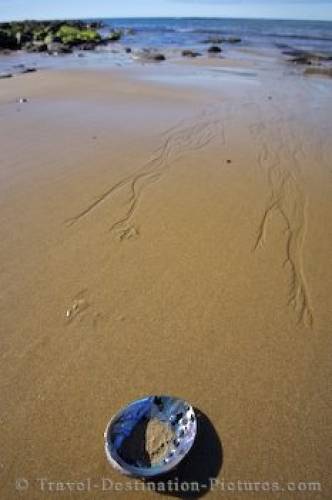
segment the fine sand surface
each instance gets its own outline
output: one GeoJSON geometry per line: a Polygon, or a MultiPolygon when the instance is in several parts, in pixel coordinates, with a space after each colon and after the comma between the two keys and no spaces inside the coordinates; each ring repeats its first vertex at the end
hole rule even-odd
{"type": "Polygon", "coordinates": [[[331,262],[332,82],[304,77],[279,69],[219,67],[190,79],[190,64],[102,71],[45,71],[0,82],[0,236],[1,410],[0,497],[7,500],[17,498],[159,498],[157,492],[101,492],[101,479],[126,482],[107,462],[103,447],[103,432],[110,417],[129,401],[148,394],[168,394],[185,398],[208,417],[221,443],[223,456],[214,456],[219,444],[206,438],[199,461],[200,478],[215,474],[224,481],[279,482],[285,489],[288,482],[320,482],[322,491],[279,494],[205,491],[208,498],[259,498],[314,499],[331,498],[330,470],[331,466],[328,383],[331,376],[332,270],[331,262]],[[98,486],[86,491],[57,491],[37,480],[57,482],[91,481],[98,486]],[[16,104],[17,97],[29,97],[28,103],[16,104]],[[23,477],[28,483],[14,485],[23,477]]]}

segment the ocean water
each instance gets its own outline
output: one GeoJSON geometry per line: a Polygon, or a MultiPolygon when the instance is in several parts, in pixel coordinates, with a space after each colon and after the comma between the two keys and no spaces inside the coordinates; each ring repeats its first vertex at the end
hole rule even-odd
{"type": "Polygon", "coordinates": [[[186,19],[182,18],[144,19],[103,19],[104,23],[109,27],[135,29],[135,35],[129,35],[123,40],[134,45],[160,48],[167,47],[188,47],[192,46],[199,47],[203,40],[211,36],[234,36],[242,38],[242,45],[272,47],[281,44],[285,44],[296,48],[325,51],[332,51],[332,22],[316,21],[292,21],[244,19],[186,19]]]}
{"type": "Polygon", "coordinates": [[[225,50],[240,51],[244,49],[265,49],[278,53],[287,48],[310,50],[323,53],[332,54],[332,22],[318,21],[293,21],[242,19],[156,18],[132,18],[128,19],[102,19],[105,26],[100,33],[105,34],[112,28],[124,29],[126,34],[119,43],[113,43],[94,52],[84,53],[84,57],[78,58],[76,54],[56,57],[45,54],[27,54],[23,52],[18,52],[8,56],[0,55],[0,72],[12,72],[19,71],[19,65],[24,64],[40,68],[65,67],[105,67],[117,65],[133,64],[132,57],[125,52],[124,48],[129,46],[133,49],[152,48],[165,52],[169,61],[174,57],[179,57],[182,48],[191,48],[204,52],[209,45],[202,43],[210,37],[217,36],[227,37],[234,36],[242,38],[241,44],[225,44],[225,50]]]}

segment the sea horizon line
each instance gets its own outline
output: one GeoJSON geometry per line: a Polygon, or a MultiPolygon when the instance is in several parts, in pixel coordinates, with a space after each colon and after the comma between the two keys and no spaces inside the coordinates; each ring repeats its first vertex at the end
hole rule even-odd
{"type": "Polygon", "coordinates": [[[316,22],[328,24],[332,23],[332,19],[320,19],[284,18],[250,17],[212,16],[214,17],[206,16],[129,16],[99,16],[93,17],[77,16],[73,17],[70,16],[66,17],[56,17],[46,18],[42,17],[28,18],[12,18],[0,19],[0,23],[36,21],[40,22],[55,21],[92,20],[92,21],[99,20],[172,20],[209,20],[213,21],[222,20],[247,21],[273,21],[290,22],[288,21],[297,22],[316,22]]]}

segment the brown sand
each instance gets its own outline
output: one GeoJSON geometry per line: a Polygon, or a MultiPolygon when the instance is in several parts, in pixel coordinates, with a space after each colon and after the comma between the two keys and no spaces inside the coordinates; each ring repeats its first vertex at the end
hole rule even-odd
{"type": "Polygon", "coordinates": [[[160,463],[168,454],[170,449],[170,446],[175,437],[174,433],[168,424],[157,419],[153,419],[148,422],[146,429],[145,446],[152,465],[160,463]]]}
{"type": "MultiPolygon", "coordinates": [[[[43,72],[1,81],[0,93],[1,209],[0,225],[1,409],[1,498],[105,498],[101,489],[56,493],[53,486],[37,480],[80,482],[89,478],[98,485],[102,478],[124,481],[107,463],[103,448],[103,432],[110,417],[127,402],[147,394],[167,394],[181,396],[206,413],[220,437],[225,455],[219,477],[226,481],[279,482],[320,481],[322,492],[283,493],[282,498],[331,498],[329,476],[331,463],[328,412],[328,381],[331,374],[332,270],[331,261],[332,89],[330,82],[265,71],[253,77],[231,75],[198,82],[143,82],[138,71],[155,78],[155,70],[146,68],[113,72],[43,72]],[[30,487],[20,493],[15,487],[16,479],[27,478],[30,487]],[[19,106],[14,100],[21,95],[30,101],[19,106]]],[[[111,491],[112,498],[158,498],[157,493],[111,491]]],[[[210,491],[207,498],[253,498],[253,493],[210,491]]]]}
{"type": "Polygon", "coordinates": [[[134,428],[130,434],[125,438],[118,452],[120,456],[126,464],[135,465],[139,464],[143,467],[149,467],[152,465],[160,464],[169,453],[172,441],[175,436],[171,428],[168,424],[157,419],[153,419],[146,421],[142,419],[134,428]]]}

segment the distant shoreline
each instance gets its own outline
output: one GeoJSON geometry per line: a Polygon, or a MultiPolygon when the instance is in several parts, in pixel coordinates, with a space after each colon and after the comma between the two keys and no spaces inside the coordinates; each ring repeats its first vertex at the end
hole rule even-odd
{"type": "Polygon", "coordinates": [[[287,18],[281,18],[249,17],[251,18],[243,17],[170,17],[166,16],[154,17],[155,16],[147,17],[138,17],[134,16],[118,17],[103,17],[97,16],[95,17],[69,17],[63,18],[59,17],[51,18],[14,18],[0,19],[0,23],[11,22],[38,21],[44,22],[53,21],[79,21],[77,20],[86,21],[111,20],[162,20],[205,20],[218,21],[223,20],[246,21],[260,21],[283,22],[289,22],[310,23],[314,22],[327,24],[332,23],[332,20],[320,19],[309,19],[287,18]]]}
{"type": "Polygon", "coordinates": [[[297,73],[302,74],[308,69],[307,74],[332,77],[332,22],[285,21],[282,23],[272,20],[265,21],[256,19],[245,20],[230,18],[88,18],[79,20],[16,21],[0,23],[0,79],[10,77],[16,73],[32,71],[43,68],[55,68],[85,67],[96,65],[103,68],[134,63],[155,63],[187,61],[197,64],[198,59],[209,64],[224,65],[229,60],[238,59],[240,66],[250,58],[249,64],[263,64],[258,58],[263,57],[268,67],[273,67],[273,61],[286,64],[286,72],[291,64],[297,73]],[[15,61],[15,53],[19,59],[15,61]]]}

